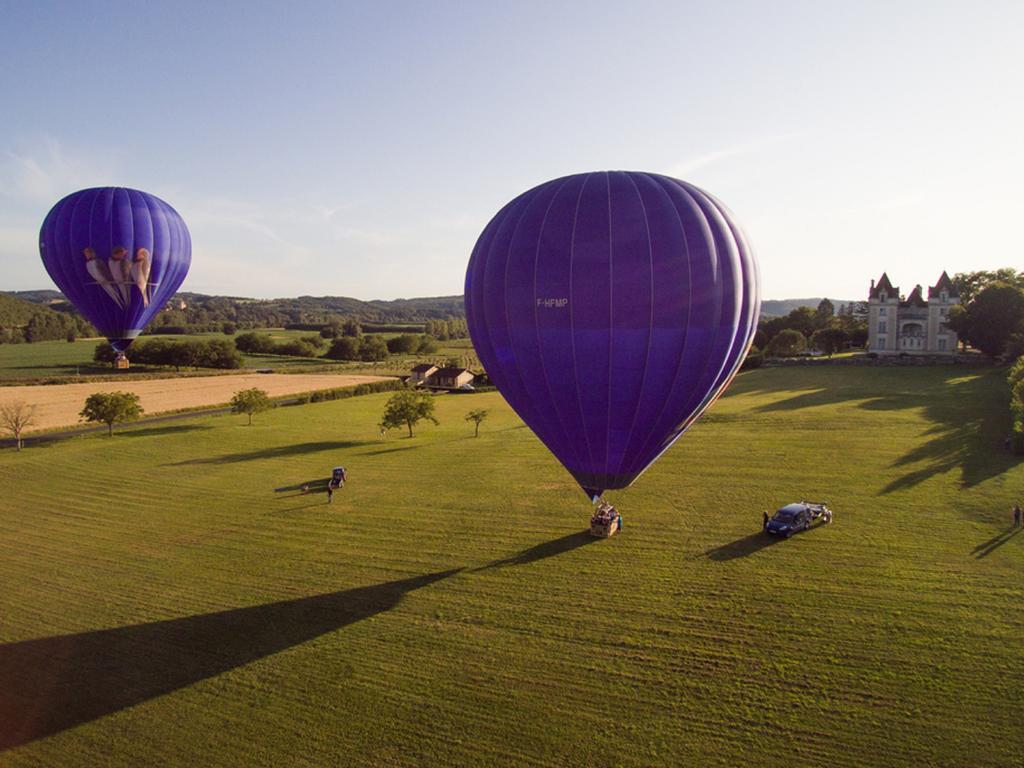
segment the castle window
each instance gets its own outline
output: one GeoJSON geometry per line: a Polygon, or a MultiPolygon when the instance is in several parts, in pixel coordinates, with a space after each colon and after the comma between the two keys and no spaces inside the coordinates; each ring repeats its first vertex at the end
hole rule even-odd
{"type": "Polygon", "coordinates": [[[947,308],[943,307],[939,309],[940,313],[940,316],[945,316],[947,313],[947,308]]]}
{"type": "Polygon", "coordinates": [[[940,293],[940,299],[943,303],[947,301],[947,293],[944,291],[940,293]]]}
{"type": "Polygon", "coordinates": [[[887,328],[886,323],[885,321],[880,321],[878,325],[878,332],[881,333],[885,333],[887,332],[887,328]]]}
{"type": "Polygon", "coordinates": [[[880,315],[886,315],[886,308],[884,307],[880,307],[879,312],[880,315]]]}
{"type": "Polygon", "coordinates": [[[878,336],[878,348],[883,349],[885,349],[886,345],[886,337],[882,336],[878,336]]]}
{"type": "Polygon", "coordinates": [[[939,338],[938,341],[938,348],[941,352],[942,351],[946,350],[946,339],[944,338],[939,338]]]}

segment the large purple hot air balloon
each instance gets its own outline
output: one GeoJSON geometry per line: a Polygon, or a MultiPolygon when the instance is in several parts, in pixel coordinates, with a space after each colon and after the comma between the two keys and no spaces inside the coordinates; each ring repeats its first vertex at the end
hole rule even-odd
{"type": "Polygon", "coordinates": [[[45,268],[58,287],[77,309],[105,336],[119,353],[123,353],[178,288],[186,276],[191,260],[191,243],[189,233],[181,217],[170,205],[153,195],[132,189],[110,187],[81,190],[63,198],[48,213],[40,231],[40,252],[45,268]]]}
{"type": "Polygon", "coordinates": [[[714,197],[687,182],[651,173],[613,171],[574,175],[544,183],[513,199],[489,222],[476,244],[466,274],[465,299],[469,331],[483,367],[509,403],[594,500],[605,490],[628,487],[709,407],[738,371],[755,332],[760,308],[758,271],[750,246],[731,213],[714,197]]]}

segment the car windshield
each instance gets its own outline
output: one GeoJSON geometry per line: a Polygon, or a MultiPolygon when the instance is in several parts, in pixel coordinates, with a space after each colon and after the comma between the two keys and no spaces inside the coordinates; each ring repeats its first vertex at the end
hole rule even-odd
{"type": "Polygon", "coordinates": [[[775,515],[774,520],[781,522],[791,522],[795,519],[796,513],[788,511],[778,511],[775,515]]]}

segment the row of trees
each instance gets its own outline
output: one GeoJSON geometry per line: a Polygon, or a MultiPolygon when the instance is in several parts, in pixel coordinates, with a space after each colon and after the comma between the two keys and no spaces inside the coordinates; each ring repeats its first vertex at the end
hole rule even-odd
{"type": "Polygon", "coordinates": [[[754,342],[754,355],[762,350],[770,357],[798,355],[812,349],[831,355],[850,346],[863,346],[868,339],[867,321],[868,307],[867,302],[853,302],[841,305],[838,311],[830,300],[826,298],[819,302],[817,308],[805,307],[796,308],[785,316],[760,320],[754,342]]]}
{"type": "MultiPolygon", "coordinates": [[[[225,339],[194,339],[182,340],[155,339],[137,342],[131,347],[131,359],[138,364],[148,365],[173,366],[179,371],[183,368],[197,368],[236,369],[242,367],[242,358],[233,341],[225,339]]],[[[107,342],[98,344],[93,356],[96,362],[112,364],[118,354],[107,342]]]]}
{"type": "Polygon", "coordinates": [[[469,336],[467,323],[465,317],[450,317],[443,320],[440,319],[436,320],[430,319],[425,322],[425,334],[439,340],[459,339],[466,338],[469,336]]]}

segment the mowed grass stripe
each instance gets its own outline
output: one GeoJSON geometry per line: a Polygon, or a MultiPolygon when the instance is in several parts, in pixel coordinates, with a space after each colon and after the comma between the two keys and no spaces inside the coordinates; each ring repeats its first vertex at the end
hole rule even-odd
{"type": "Polygon", "coordinates": [[[585,528],[589,508],[578,489],[495,394],[437,398],[441,427],[424,426],[414,439],[379,440],[375,427],[387,395],[275,410],[246,428],[238,417],[207,417],[139,435],[92,436],[0,457],[0,483],[13,491],[0,507],[0,573],[7,588],[0,596],[0,675],[11,642],[100,629],[156,626],[167,633],[154,655],[171,653],[177,671],[151,667],[144,656],[118,661],[146,680],[186,672],[172,690],[0,754],[5,764],[408,765],[888,765],[927,764],[1017,765],[1024,748],[1014,721],[1023,705],[1022,537],[1003,540],[1011,497],[1024,495],[1021,466],[997,450],[1006,421],[1004,386],[997,371],[810,368],[758,371],[739,377],[728,396],[627,493],[610,494],[626,515],[626,535],[598,543],[576,535],[585,528]],[[757,534],[761,511],[802,497],[830,499],[837,523],[773,544],[757,534]],[[242,639],[193,648],[171,619],[199,629],[222,611],[247,610],[242,639]],[[274,491],[325,477],[336,463],[348,466],[353,480],[327,506],[324,495],[274,491]],[[237,653],[335,616],[341,625],[249,661],[237,653]],[[334,606],[288,613],[278,601],[336,594],[334,606]],[[492,410],[477,440],[462,415],[477,406],[492,410]],[[443,579],[397,588],[376,586],[461,568],[443,579]],[[198,658],[226,665],[220,672],[187,674],[198,658]]]}

